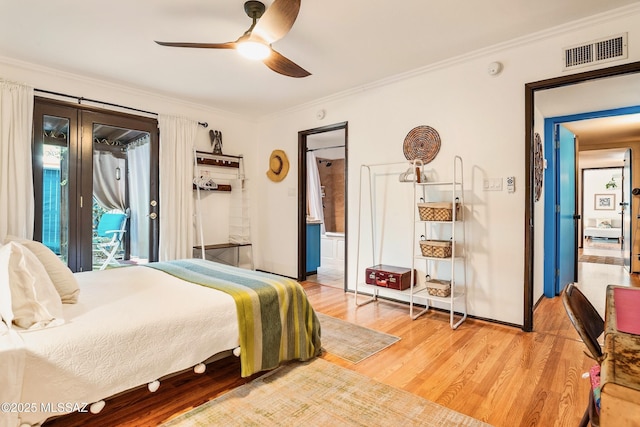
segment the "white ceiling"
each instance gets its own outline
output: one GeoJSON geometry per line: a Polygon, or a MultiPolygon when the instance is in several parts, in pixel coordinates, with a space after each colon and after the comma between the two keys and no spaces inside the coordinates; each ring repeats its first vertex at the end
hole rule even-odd
{"type": "Polygon", "coordinates": [[[106,2],[79,0],[0,0],[0,56],[96,78],[191,101],[223,110],[254,116],[259,116],[302,104],[509,40],[633,3],[638,0],[520,0],[448,1],[418,0],[400,2],[360,0],[303,0],[298,18],[289,34],[274,44],[275,49],[312,73],[309,78],[295,79],[276,74],[260,63],[249,62],[230,50],[186,49],[164,47],[154,44],[154,40],[188,42],[224,42],[236,40],[250,25],[241,0],[113,0],[106,2]]]}

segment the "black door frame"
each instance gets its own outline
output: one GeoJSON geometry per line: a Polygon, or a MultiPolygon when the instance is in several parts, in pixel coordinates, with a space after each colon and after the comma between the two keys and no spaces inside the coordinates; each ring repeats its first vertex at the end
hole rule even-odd
{"type": "MultiPolygon", "coordinates": [[[[344,129],[345,133],[345,237],[345,257],[344,264],[345,278],[347,273],[348,245],[348,141],[348,123],[347,121],[320,127],[306,130],[298,132],[298,267],[297,280],[302,281],[306,280],[306,246],[307,242],[306,229],[307,195],[307,137],[310,135],[344,129]]],[[[345,281],[345,290],[346,288],[346,279],[345,281]]]]}

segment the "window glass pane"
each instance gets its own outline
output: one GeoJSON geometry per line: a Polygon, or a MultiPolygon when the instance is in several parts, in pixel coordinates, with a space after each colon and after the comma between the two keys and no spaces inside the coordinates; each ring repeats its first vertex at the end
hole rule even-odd
{"type": "Polygon", "coordinates": [[[68,174],[69,154],[68,149],[69,143],[68,138],[69,120],[51,116],[44,116],[43,172],[42,193],[43,206],[42,227],[42,242],[61,258],[63,262],[68,263],[68,243],[69,239],[68,226],[69,219],[68,214],[69,210],[68,203],[68,174]]]}

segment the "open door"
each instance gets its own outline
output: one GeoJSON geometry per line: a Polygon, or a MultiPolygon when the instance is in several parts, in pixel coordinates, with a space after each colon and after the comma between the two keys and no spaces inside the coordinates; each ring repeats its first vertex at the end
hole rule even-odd
{"type": "Polygon", "coordinates": [[[622,171],[622,201],[620,202],[622,221],[622,243],[623,265],[628,272],[631,272],[631,254],[633,245],[631,223],[631,205],[632,162],[631,149],[627,149],[624,156],[624,163],[622,171]]]}
{"type": "Polygon", "coordinates": [[[557,224],[556,249],[556,272],[555,291],[558,296],[566,285],[577,280],[577,221],[579,217],[576,211],[577,202],[576,185],[577,180],[575,135],[559,123],[555,128],[556,151],[558,160],[557,164],[558,172],[556,218],[557,224]]]}

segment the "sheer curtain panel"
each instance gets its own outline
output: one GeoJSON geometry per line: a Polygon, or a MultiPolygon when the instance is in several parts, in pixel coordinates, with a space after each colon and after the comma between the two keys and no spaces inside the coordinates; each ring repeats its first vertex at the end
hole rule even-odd
{"type": "Polygon", "coordinates": [[[193,254],[193,228],[194,216],[192,188],[193,172],[193,149],[198,128],[198,122],[184,118],[169,116],[160,114],[158,118],[158,124],[160,132],[159,149],[160,174],[159,187],[160,192],[159,209],[159,260],[162,261],[185,258],[191,258],[193,254]]]}
{"type": "Polygon", "coordinates": [[[150,139],[149,134],[128,145],[129,173],[129,178],[128,182],[129,186],[130,214],[130,249],[131,255],[143,259],[149,259],[149,217],[150,195],[149,191],[150,185],[150,139]]]}
{"type": "Polygon", "coordinates": [[[14,235],[19,237],[31,239],[33,235],[34,215],[34,197],[32,167],[32,131],[34,100],[34,91],[32,87],[16,83],[0,80],[0,241],[3,241],[6,235],[14,235]]]}
{"type": "Polygon", "coordinates": [[[110,210],[117,209],[124,212],[126,210],[125,197],[125,180],[118,177],[118,173],[122,173],[126,170],[125,165],[125,160],[116,158],[112,153],[104,151],[94,150],[93,155],[93,195],[102,208],[108,211],[110,210]],[[118,168],[121,172],[115,172],[118,168]]]}

